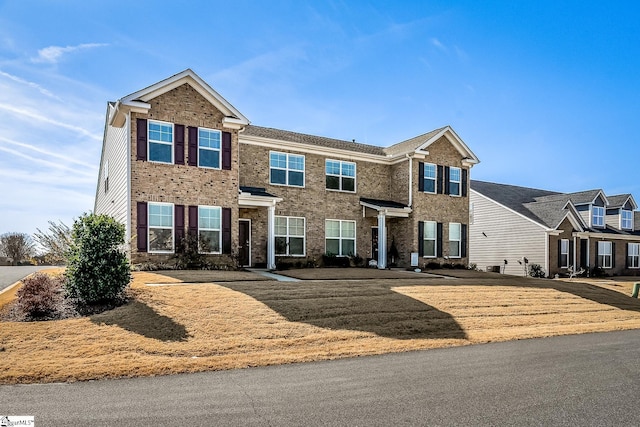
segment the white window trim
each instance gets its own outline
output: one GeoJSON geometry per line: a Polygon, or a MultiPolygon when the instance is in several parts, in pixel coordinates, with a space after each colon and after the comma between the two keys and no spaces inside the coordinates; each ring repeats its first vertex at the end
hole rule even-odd
{"type": "Polygon", "coordinates": [[[437,189],[438,175],[438,168],[436,164],[428,163],[424,163],[424,172],[422,177],[420,178],[424,181],[423,182],[427,179],[432,180],[432,178],[428,178],[425,176],[426,170],[426,166],[433,166],[435,172],[435,176],[433,179],[434,186],[433,184],[434,191],[433,192],[424,190],[423,192],[425,193],[432,194],[437,194],[438,188],[437,189]]]}
{"type": "Polygon", "coordinates": [[[592,205],[591,208],[591,226],[593,227],[604,228],[605,226],[605,208],[603,207],[592,205]],[[602,214],[603,215],[598,215],[598,218],[601,218],[602,222],[602,224],[596,224],[595,221],[596,216],[595,213],[596,209],[601,210],[602,214]]]}
{"type": "Polygon", "coordinates": [[[345,161],[334,159],[325,159],[325,176],[331,176],[338,177],[339,181],[340,189],[334,189],[326,188],[326,178],[325,181],[325,190],[328,191],[355,193],[357,192],[357,164],[354,162],[345,161]],[[326,172],[327,163],[328,161],[337,162],[340,164],[340,174],[331,174],[326,172]],[[350,178],[354,179],[354,191],[342,189],[342,178],[350,178]],[[354,167],[354,177],[342,175],[342,164],[352,164],[354,167]]]}
{"type": "MultiPolygon", "coordinates": [[[[437,258],[438,251],[437,226],[437,222],[435,221],[424,221],[423,236],[423,242],[429,241],[433,240],[434,244],[434,254],[432,255],[423,255],[423,258],[437,258]],[[435,230],[435,235],[433,239],[428,239],[424,236],[426,236],[426,230],[427,224],[434,224],[435,230]]],[[[424,242],[423,244],[423,252],[424,250],[424,242]]]]}
{"type": "Polygon", "coordinates": [[[275,254],[275,256],[280,257],[306,257],[306,217],[284,216],[275,216],[275,218],[286,218],[286,235],[276,234],[275,229],[274,230],[274,249],[275,247],[275,237],[285,237],[286,241],[286,254],[275,254]],[[289,219],[302,219],[303,223],[303,236],[291,235],[289,231],[289,219]],[[296,238],[303,237],[303,254],[290,254],[289,251],[290,246],[289,242],[291,237],[296,238]]]}
{"type": "Polygon", "coordinates": [[[567,239],[561,239],[560,250],[559,256],[561,261],[563,255],[566,255],[566,264],[564,265],[563,266],[561,262],[560,268],[568,268],[570,264],[569,256],[570,252],[570,241],[567,239]],[[563,245],[566,241],[566,252],[563,252],[563,245]]]}
{"type": "Polygon", "coordinates": [[[269,164],[269,184],[276,186],[287,186],[297,188],[305,188],[306,184],[306,160],[305,155],[299,154],[289,153],[274,151],[270,151],[268,160],[269,164]],[[270,162],[272,153],[275,154],[286,155],[286,164],[285,168],[277,167],[272,167],[270,162]],[[285,170],[285,184],[275,183],[271,182],[271,169],[281,170],[285,170]],[[298,172],[302,172],[303,176],[303,182],[302,186],[294,185],[289,184],[289,171],[298,172]],[[296,169],[289,169],[289,157],[291,156],[302,157],[303,161],[303,168],[301,171],[296,169]]]}
{"type": "Polygon", "coordinates": [[[206,128],[202,127],[198,127],[197,140],[197,145],[198,153],[197,157],[198,161],[198,167],[207,169],[220,170],[222,169],[222,132],[217,129],[206,128]],[[220,148],[218,149],[207,147],[200,147],[200,131],[202,130],[210,132],[218,133],[220,138],[220,148]],[[200,150],[207,150],[211,151],[218,152],[218,163],[219,165],[216,169],[216,167],[201,165],[200,162],[202,156],[200,154],[200,150]]]}
{"type": "Polygon", "coordinates": [[[149,162],[163,164],[175,164],[174,153],[174,148],[175,140],[174,142],[175,133],[174,124],[170,122],[166,122],[157,120],[152,120],[150,118],[147,122],[147,159],[149,162]],[[151,140],[150,135],[150,127],[151,123],[158,123],[162,125],[167,125],[171,127],[171,133],[172,141],[173,142],[169,143],[162,141],[151,140]],[[169,145],[171,146],[171,162],[166,162],[155,160],[150,160],[150,155],[151,151],[150,148],[152,143],[158,144],[169,145]]]}
{"type": "Polygon", "coordinates": [[[455,197],[461,197],[462,195],[462,169],[457,167],[450,167],[449,170],[449,195],[455,197]],[[454,182],[451,178],[451,173],[454,169],[459,171],[459,180],[455,181],[454,182]],[[451,183],[457,183],[458,185],[458,193],[456,194],[451,193],[451,183]]]}
{"type": "Polygon", "coordinates": [[[613,245],[611,241],[599,241],[597,242],[598,246],[598,257],[603,256],[603,264],[598,266],[604,269],[611,269],[613,265],[613,260],[612,262],[613,254],[613,245]],[[604,244],[608,244],[609,249],[609,253],[607,254],[602,253],[600,249],[600,245],[602,242],[604,248],[604,244]],[[604,261],[608,259],[609,261],[607,266],[604,265],[605,263],[604,261]]]}
{"type": "Polygon", "coordinates": [[[621,209],[620,214],[620,229],[631,230],[633,229],[633,211],[625,209],[621,209]],[[630,226],[626,227],[624,225],[623,213],[626,213],[624,212],[629,212],[630,217],[628,221],[630,226]]]}
{"type": "Polygon", "coordinates": [[[357,224],[355,220],[346,220],[334,219],[327,218],[325,221],[325,255],[327,252],[326,245],[327,239],[338,240],[339,244],[339,254],[336,254],[337,257],[346,257],[349,255],[343,255],[342,242],[344,240],[353,240],[353,248],[354,246],[353,255],[357,254],[357,224]],[[340,237],[335,237],[327,237],[327,221],[335,221],[339,222],[340,237]],[[349,222],[354,223],[354,237],[342,237],[342,222],[349,222]]]}
{"type": "Polygon", "coordinates": [[[630,262],[628,269],[639,269],[640,267],[640,243],[628,243],[627,251],[627,255],[628,259],[630,256],[629,254],[630,250],[629,250],[631,246],[635,246],[637,249],[637,254],[633,255],[633,258],[637,259],[636,260],[636,266],[632,266],[630,262]]]}
{"type": "Polygon", "coordinates": [[[200,236],[200,231],[219,231],[219,239],[218,246],[220,249],[219,251],[215,251],[207,252],[200,251],[199,242],[198,245],[198,253],[207,254],[222,254],[222,208],[218,206],[198,205],[198,243],[200,236]],[[220,229],[208,228],[201,228],[200,225],[201,211],[200,213],[201,208],[208,209],[216,209],[219,211],[220,223],[220,229]]]}
{"type": "MultiPolygon", "coordinates": [[[[449,258],[459,259],[462,258],[462,224],[460,223],[449,223],[449,243],[453,242],[457,242],[458,246],[458,251],[459,255],[453,257],[450,253],[448,254],[449,258]],[[452,225],[458,225],[460,233],[459,234],[459,239],[451,239],[451,233],[452,225]]],[[[450,248],[450,244],[449,247],[449,252],[451,252],[450,248]]]]}
{"type": "Polygon", "coordinates": [[[147,233],[148,251],[149,253],[164,254],[173,254],[175,251],[175,208],[173,203],[157,202],[148,202],[147,207],[147,233]],[[166,250],[161,251],[155,250],[151,250],[151,238],[150,234],[152,228],[157,229],[171,229],[172,237],[173,249],[168,251],[166,250]],[[164,226],[151,226],[150,215],[150,208],[152,205],[165,206],[171,206],[171,213],[172,223],[170,227],[164,226]]]}

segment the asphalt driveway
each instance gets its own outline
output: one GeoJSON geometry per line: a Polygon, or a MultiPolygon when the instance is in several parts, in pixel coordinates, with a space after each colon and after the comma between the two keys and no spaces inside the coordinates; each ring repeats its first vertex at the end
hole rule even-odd
{"type": "Polygon", "coordinates": [[[0,266],[0,292],[14,283],[18,281],[32,273],[46,268],[52,268],[49,266],[0,266]]]}

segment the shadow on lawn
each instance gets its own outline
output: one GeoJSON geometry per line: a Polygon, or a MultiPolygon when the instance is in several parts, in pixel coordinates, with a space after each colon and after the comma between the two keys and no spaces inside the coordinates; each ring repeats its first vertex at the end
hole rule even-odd
{"type": "Polygon", "coordinates": [[[371,332],[383,337],[399,339],[416,339],[420,338],[441,339],[467,339],[464,331],[451,315],[407,296],[395,292],[390,288],[396,284],[385,285],[353,282],[323,283],[298,282],[294,284],[283,282],[269,282],[267,283],[226,283],[226,287],[250,296],[266,305],[292,322],[300,322],[328,329],[341,329],[371,332]]]}
{"type": "Polygon", "coordinates": [[[111,311],[91,316],[91,321],[99,325],[103,324],[119,326],[124,329],[152,339],[176,342],[185,341],[190,337],[185,327],[166,316],[161,315],[145,304],[139,301],[134,301],[111,311]]]}

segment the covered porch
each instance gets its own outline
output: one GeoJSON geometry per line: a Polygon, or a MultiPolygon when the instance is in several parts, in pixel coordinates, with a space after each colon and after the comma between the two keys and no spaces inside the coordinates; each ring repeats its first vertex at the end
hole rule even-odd
{"type": "Polygon", "coordinates": [[[275,254],[275,212],[276,204],[284,200],[267,192],[265,188],[257,187],[241,186],[238,201],[241,212],[239,220],[240,224],[239,229],[239,261],[242,266],[252,266],[252,256],[254,243],[252,237],[254,228],[252,218],[247,215],[242,215],[242,210],[246,209],[251,210],[261,210],[266,208],[267,212],[266,225],[267,236],[266,241],[266,268],[271,269],[276,269],[275,254]]]}
{"type": "Polygon", "coordinates": [[[386,269],[388,264],[387,255],[387,234],[388,236],[387,223],[387,219],[404,218],[408,218],[413,209],[404,204],[392,201],[366,198],[360,197],[360,202],[363,217],[373,217],[377,218],[378,235],[377,266],[380,269],[386,269]]]}

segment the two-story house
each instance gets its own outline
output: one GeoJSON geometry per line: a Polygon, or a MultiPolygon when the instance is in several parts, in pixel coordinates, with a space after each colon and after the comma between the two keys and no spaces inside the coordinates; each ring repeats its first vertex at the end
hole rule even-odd
{"type": "Polygon", "coordinates": [[[470,261],[482,269],[493,266],[501,266],[506,273],[522,275],[526,273],[527,264],[540,264],[548,275],[574,273],[581,270],[588,272],[598,266],[610,275],[640,275],[640,213],[636,211],[638,207],[632,195],[628,194],[608,196],[600,189],[571,193],[561,193],[537,189],[473,180],[471,184],[470,201],[470,261]]]}
{"type": "Polygon", "coordinates": [[[180,241],[189,233],[199,237],[200,250],[214,257],[235,256],[242,266],[264,266],[274,269],[277,259],[319,259],[324,253],[339,256],[357,255],[376,260],[379,268],[386,268],[391,261],[401,266],[409,266],[412,253],[418,255],[418,265],[436,262],[468,263],[469,171],[479,160],[451,127],[447,126],[385,148],[376,146],[251,125],[250,121],[191,70],[185,71],[108,104],[100,169],[94,212],[112,215],[125,225],[132,262],[164,262],[173,256],[180,241]],[[392,244],[397,250],[397,259],[387,260],[392,244]]]}

